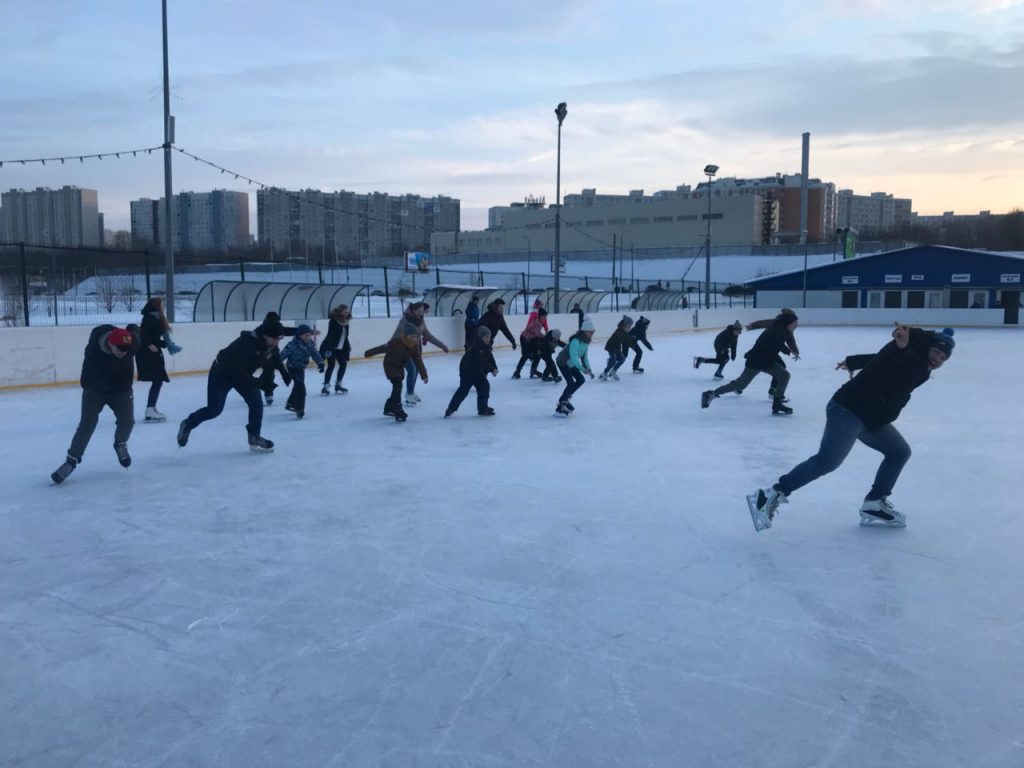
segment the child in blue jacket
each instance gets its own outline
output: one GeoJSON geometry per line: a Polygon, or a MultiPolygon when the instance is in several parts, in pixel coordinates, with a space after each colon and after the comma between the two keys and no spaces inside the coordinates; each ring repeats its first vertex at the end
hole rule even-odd
{"type": "Polygon", "coordinates": [[[286,345],[281,352],[281,358],[292,379],[292,390],[286,403],[286,410],[294,412],[298,418],[303,419],[306,399],[306,389],[304,381],[304,374],[310,358],[314,360],[320,373],[324,373],[324,360],[318,352],[313,340],[313,330],[309,325],[303,324],[297,327],[295,335],[286,345]]]}
{"type": "Polygon", "coordinates": [[[555,412],[566,416],[574,410],[571,400],[572,395],[585,383],[584,372],[593,379],[594,375],[590,366],[588,356],[588,349],[596,327],[591,319],[587,318],[582,321],[580,330],[572,336],[567,347],[562,350],[557,357],[557,364],[566,382],[566,386],[561,396],[555,412]]]}

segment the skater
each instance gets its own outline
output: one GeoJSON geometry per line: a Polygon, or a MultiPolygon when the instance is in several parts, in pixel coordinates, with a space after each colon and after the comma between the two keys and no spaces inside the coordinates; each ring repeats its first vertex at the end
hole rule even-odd
{"type": "Polygon", "coordinates": [[[631,332],[629,348],[633,350],[635,354],[632,364],[633,373],[638,374],[643,374],[644,370],[640,365],[643,355],[643,351],[640,345],[642,343],[648,350],[653,351],[653,347],[647,338],[647,330],[650,324],[650,320],[641,315],[636,322],[631,332]]]}
{"type": "Polygon", "coordinates": [[[723,380],[723,368],[730,360],[735,361],[737,349],[737,341],[744,327],[738,320],[732,324],[728,326],[716,336],[713,346],[716,354],[716,358],[694,357],[693,364],[695,369],[699,369],[701,364],[706,363],[718,365],[713,378],[717,380],[723,380]]]}
{"type": "Polygon", "coordinates": [[[80,420],[63,464],[51,474],[52,483],[61,484],[71,474],[82,460],[84,453],[97,425],[100,412],[107,406],[113,411],[116,421],[113,447],[120,465],[127,468],[131,465],[131,458],[127,449],[127,443],[134,425],[133,403],[134,357],[139,347],[139,328],[133,324],[124,329],[109,325],[96,326],[91,332],[85,349],[80,380],[82,395],[80,420]]]}
{"type": "MultiPolygon", "coordinates": [[[[273,392],[278,386],[275,381],[275,371],[280,373],[286,387],[291,384],[290,375],[280,357],[280,349],[275,347],[272,351],[271,364],[265,367],[258,378],[258,387],[264,394],[264,401],[266,406],[273,406],[273,392]]],[[[269,310],[264,319],[263,324],[274,323],[280,324],[284,336],[291,337],[295,335],[296,328],[281,325],[278,313],[269,310]]],[[[320,331],[314,331],[314,335],[318,335],[320,331]]]]}
{"type": "Polygon", "coordinates": [[[701,402],[702,408],[707,408],[713,399],[729,392],[741,393],[760,372],[769,373],[777,383],[775,387],[772,409],[772,415],[790,415],[793,411],[785,402],[784,395],[790,376],[777,358],[778,354],[787,349],[787,339],[791,337],[798,324],[798,316],[790,310],[784,310],[774,320],[771,325],[761,333],[754,345],[745,355],[746,361],[743,373],[736,379],[714,390],[708,390],[702,393],[701,402]]]}
{"type": "Polygon", "coordinates": [[[162,422],[166,420],[166,416],[157,410],[157,402],[163,384],[169,382],[162,349],[169,347],[165,337],[170,328],[164,312],[162,298],[154,297],[149,300],[141,310],[142,317],[140,329],[140,347],[135,355],[139,381],[151,382],[146,405],[145,422],[162,422]]]}
{"type": "Polygon", "coordinates": [[[561,341],[561,331],[556,328],[550,330],[545,336],[538,340],[536,348],[537,355],[531,370],[531,377],[541,361],[545,362],[545,369],[541,377],[542,381],[560,382],[562,378],[558,373],[558,368],[553,358],[555,351],[559,348],[563,348],[567,346],[565,342],[561,341]]]}
{"type": "Polygon", "coordinates": [[[464,330],[465,328],[465,348],[467,349],[474,343],[476,330],[480,320],[479,296],[473,295],[467,307],[465,313],[464,330]]]}
{"type": "Polygon", "coordinates": [[[276,318],[276,313],[268,313],[268,319],[253,331],[245,331],[217,354],[208,375],[206,406],[193,412],[180,424],[177,438],[178,446],[185,447],[192,431],[204,422],[216,418],[222,413],[228,393],[233,389],[246,401],[248,408],[247,436],[250,450],[259,453],[268,453],[273,451],[273,442],[261,436],[263,412],[259,382],[252,374],[257,370],[271,368],[279,361],[277,350],[280,339],[286,335],[286,328],[276,318]]]}
{"type": "Polygon", "coordinates": [[[477,341],[467,349],[460,363],[460,383],[443,416],[447,418],[453,415],[467,396],[471,388],[475,388],[477,397],[477,413],[481,416],[495,416],[495,410],[488,405],[490,386],[486,375],[498,376],[498,369],[490,345],[490,329],[482,325],[477,328],[477,341]]]}
{"type": "Polygon", "coordinates": [[[296,414],[297,418],[302,419],[304,415],[306,399],[306,389],[304,379],[306,368],[311,357],[317,366],[319,372],[323,374],[325,367],[324,362],[314,343],[313,328],[306,324],[302,324],[297,327],[295,336],[287,343],[281,353],[281,358],[285,365],[292,382],[292,390],[286,402],[285,409],[296,414]]]}
{"type": "Polygon", "coordinates": [[[594,322],[588,318],[583,321],[581,329],[571,337],[568,346],[560,352],[557,358],[558,366],[566,382],[566,386],[559,400],[556,412],[562,415],[569,415],[574,409],[571,403],[572,396],[585,383],[584,372],[593,379],[594,375],[589,363],[588,354],[588,349],[595,330],[594,322]]]}
{"type": "Polygon", "coordinates": [[[517,348],[516,341],[508,327],[504,315],[505,301],[499,298],[489,304],[486,311],[480,319],[480,324],[488,327],[491,332],[491,348],[496,340],[496,335],[500,330],[511,343],[514,352],[517,348]]]}
{"type": "MultiPolygon", "coordinates": [[[[421,349],[429,342],[440,348],[447,354],[450,350],[443,342],[432,334],[426,326],[425,316],[431,306],[425,302],[416,302],[410,305],[407,316],[418,326],[421,349]]],[[[414,406],[421,402],[420,396],[415,393],[415,388],[418,370],[415,360],[411,358],[405,358],[405,380],[406,392],[405,405],[414,406]]],[[[422,366],[422,354],[419,359],[422,366]]],[[[427,378],[423,378],[424,384],[427,378]]]]}
{"type": "Polygon", "coordinates": [[[547,322],[547,310],[543,308],[538,298],[534,310],[530,315],[526,326],[520,337],[520,359],[512,376],[513,379],[519,379],[522,369],[527,361],[531,361],[531,369],[530,378],[538,378],[536,349],[537,343],[548,331],[547,322]]]}
{"type": "Polygon", "coordinates": [[[605,349],[608,353],[608,359],[605,369],[599,377],[602,381],[619,380],[617,371],[625,361],[630,343],[630,331],[633,326],[633,319],[625,314],[617,325],[616,329],[606,342],[605,349]]]}
{"type": "Polygon", "coordinates": [[[818,452],[785,474],[771,487],[759,489],[748,496],[748,505],[757,531],[770,527],[779,505],[786,502],[793,492],[840,467],[857,440],[884,455],[873,482],[860,508],[860,523],[867,526],[906,527],[906,518],[888,500],[904,466],[910,457],[911,449],[893,423],[910,400],[911,392],[929,379],[931,372],[939,368],[949,359],[955,346],[954,330],[927,331],[897,323],[891,341],[876,354],[848,356],[839,366],[851,372],[862,371],[839,388],[826,407],[826,423],[818,452]]]}
{"type": "Polygon", "coordinates": [[[368,350],[364,353],[364,357],[371,357],[384,349],[383,369],[392,386],[392,391],[384,406],[383,415],[394,417],[396,421],[405,422],[408,414],[402,409],[402,387],[405,376],[405,366],[407,361],[412,361],[424,383],[428,383],[428,376],[422,358],[422,342],[420,326],[413,320],[403,318],[397,333],[386,345],[368,350]]]}
{"type": "Polygon", "coordinates": [[[343,303],[332,309],[329,314],[329,324],[327,333],[320,347],[319,355],[326,360],[326,367],[321,394],[330,395],[330,381],[333,370],[337,365],[337,371],[334,388],[335,394],[345,394],[349,392],[342,384],[351,352],[351,345],[349,339],[351,312],[348,306],[343,303]]]}
{"type": "Polygon", "coordinates": [[[585,317],[584,313],[579,303],[575,303],[570,311],[578,316],[578,330],[581,330],[585,317]]]}
{"type": "MultiPolygon", "coordinates": [[[[792,356],[794,361],[798,361],[800,357],[799,349],[794,335],[791,331],[787,336],[786,343],[785,354],[792,356]]],[[[773,319],[765,319],[752,322],[747,325],[747,330],[758,330],[768,328],[772,323],[773,319]]],[[[768,392],[769,398],[774,399],[778,381],[773,377],[770,383],[768,392]]],[[[781,355],[777,355],[776,361],[781,368],[786,369],[786,365],[781,355]]],[[[781,313],[793,313],[793,310],[789,308],[782,308],[781,313]]],[[[787,402],[788,398],[783,397],[783,402],[787,402]]]]}

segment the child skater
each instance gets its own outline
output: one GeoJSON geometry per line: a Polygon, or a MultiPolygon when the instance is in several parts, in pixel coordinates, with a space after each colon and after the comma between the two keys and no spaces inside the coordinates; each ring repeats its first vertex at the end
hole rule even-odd
{"type": "Polygon", "coordinates": [[[329,396],[330,392],[329,386],[332,373],[337,364],[337,372],[334,389],[335,394],[345,394],[349,392],[342,384],[351,350],[349,335],[351,316],[351,311],[347,305],[341,304],[330,311],[328,331],[320,347],[319,353],[326,361],[326,367],[321,394],[329,396]]]}
{"type": "Polygon", "coordinates": [[[719,365],[713,378],[720,381],[724,378],[723,371],[725,365],[731,360],[735,361],[736,355],[738,338],[744,328],[738,320],[718,334],[714,340],[715,358],[708,358],[696,356],[693,359],[694,368],[699,369],[700,365],[704,363],[719,365]]]}
{"type": "MultiPolygon", "coordinates": [[[[392,391],[384,406],[383,415],[394,417],[397,422],[405,422],[408,416],[402,407],[402,389],[405,376],[405,368],[407,361],[412,361],[424,383],[428,383],[428,375],[422,359],[422,339],[420,327],[415,320],[406,318],[400,324],[394,335],[383,348],[384,352],[383,366],[385,374],[392,386],[392,391]]],[[[382,349],[378,347],[366,351],[363,356],[372,357],[382,349]]]]}
{"type": "Polygon", "coordinates": [[[566,381],[566,386],[556,408],[556,413],[568,416],[574,409],[571,403],[571,396],[585,383],[584,372],[593,379],[594,375],[589,363],[588,354],[588,349],[595,330],[595,325],[591,319],[587,318],[582,321],[580,330],[570,338],[568,346],[560,352],[557,358],[558,367],[566,381]]]}
{"type": "Polygon", "coordinates": [[[465,352],[460,363],[460,385],[452,397],[444,415],[446,419],[453,415],[467,396],[471,388],[475,388],[477,397],[477,411],[480,416],[495,416],[495,410],[488,405],[490,386],[486,375],[498,376],[498,369],[491,348],[491,330],[485,326],[478,326],[476,332],[477,338],[465,352]]]}
{"type": "Polygon", "coordinates": [[[633,320],[628,315],[624,315],[617,325],[616,329],[606,342],[605,349],[608,353],[608,359],[605,369],[599,377],[602,381],[614,380],[618,382],[619,378],[617,371],[625,361],[630,344],[630,331],[633,325],[633,320]]]}
{"type": "Polygon", "coordinates": [[[295,336],[286,344],[281,353],[281,357],[292,381],[292,390],[287,400],[285,408],[290,412],[294,412],[299,420],[304,417],[306,398],[306,389],[304,381],[305,370],[311,357],[315,363],[320,373],[324,372],[324,361],[318,352],[314,343],[313,328],[306,324],[301,324],[296,329],[295,336]]]}
{"type": "MultiPolygon", "coordinates": [[[[557,383],[562,380],[558,373],[558,369],[553,357],[554,353],[559,349],[567,346],[565,342],[561,341],[561,331],[556,328],[551,330],[537,342],[536,349],[537,354],[534,364],[535,368],[542,359],[545,364],[545,369],[541,377],[541,381],[549,381],[557,383]]],[[[531,369],[531,378],[534,373],[531,369]]]]}

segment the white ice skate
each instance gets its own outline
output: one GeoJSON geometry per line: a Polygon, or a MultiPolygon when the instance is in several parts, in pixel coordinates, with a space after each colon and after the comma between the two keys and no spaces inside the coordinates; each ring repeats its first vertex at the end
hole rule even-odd
{"type": "Polygon", "coordinates": [[[405,404],[409,406],[415,406],[422,401],[421,400],[420,396],[413,392],[408,394],[405,399],[405,404]]]}
{"type": "Polygon", "coordinates": [[[166,420],[166,416],[158,411],[155,407],[147,407],[145,413],[145,422],[162,422],[166,420]]]}
{"type": "Polygon", "coordinates": [[[906,528],[906,519],[902,512],[897,511],[887,498],[877,500],[865,501],[860,509],[860,525],[867,527],[883,527],[906,528]]]}
{"type": "Polygon", "coordinates": [[[620,380],[619,376],[616,371],[612,370],[614,371],[610,371],[608,375],[611,380],[618,381],[620,380]]]}
{"type": "Polygon", "coordinates": [[[760,531],[770,527],[780,505],[788,502],[788,498],[778,490],[771,488],[764,488],[746,496],[749,511],[756,531],[760,531]]]}

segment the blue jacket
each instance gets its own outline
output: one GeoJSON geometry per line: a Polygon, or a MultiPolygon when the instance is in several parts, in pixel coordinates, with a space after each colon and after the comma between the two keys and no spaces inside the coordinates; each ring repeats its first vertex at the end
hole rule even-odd
{"type": "Polygon", "coordinates": [[[298,336],[294,336],[285,346],[281,352],[282,360],[287,368],[305,369],[311,357],[318,366],[322,366],[324,362],[313,341],[305,342],[298,336]]]}

